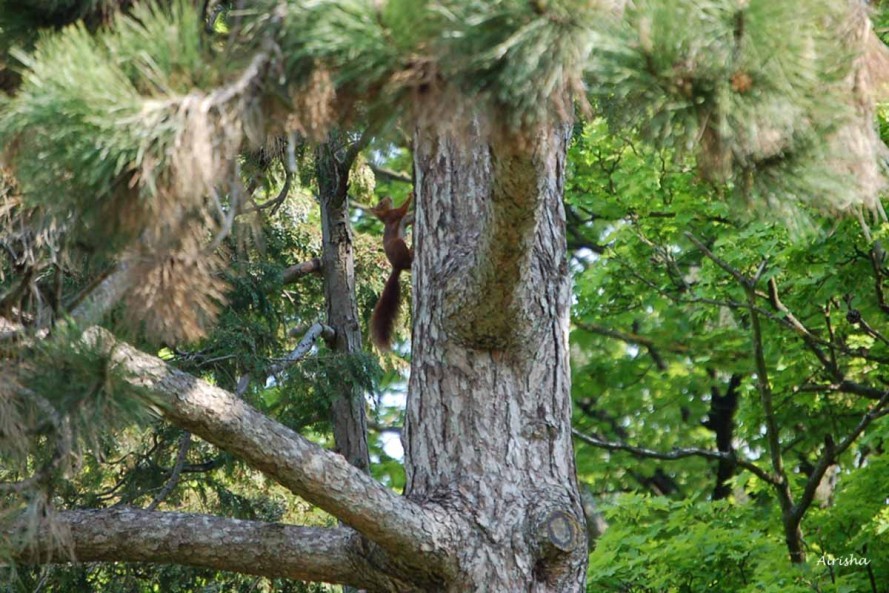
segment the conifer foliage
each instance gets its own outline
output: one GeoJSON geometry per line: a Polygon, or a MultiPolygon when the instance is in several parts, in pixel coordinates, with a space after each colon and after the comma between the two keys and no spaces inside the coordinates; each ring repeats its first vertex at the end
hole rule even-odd
{"type": "MultiPolygon", "coordinates": [[[[632,131],[678,159],[693,158],[699,176],[731,202],[770,207],[792,221],[802,206],[837,212],[879,208],[886,153],[872,123],[885,49],[874,45],[867,13],[857,0],[655,0],[259,0],[252,2],[173,0],[0,0],[0,454],[15,460],[15,470],[0,469],[0,521],[22,507],[49,508],[41,493],[52,476],[71,472],[81,447],[102,448],[85,437],[84,427],[108,416],[116,427],[164,404],[129,386],[113,352],[84,327],[103,322],[154,352],[213,344],[215,323],[225,324],[225,303],[240,303],[243,270],[228,264],[259,242],[254,222],[268,211],[252,202],[260,182],[244,171],[271,153],[285,178],[283,194],[300,181],[300,153],[336,128],[384,137],[395,127],[433,126],[457,137],[481,137],[526,148],[548,126],[567,126],[592,114],[603,117],[614,135],[632,131]],[[41,437],[54,446],[32,447],[41,437]]],[[[359,363],[339,361],[356,383],[374,381],[363,358],[359,363]]],[[[269,396],[267,408],[285,417],[287,405],[269,396]]],[[[240,346],[251,355],[266,346],[258,340],[240,346]]],[[[264,297],[252,292],[244,301],[261,309],[264,297]]],[[[249,333],[225,326],[232,341],[249,333]]]]}

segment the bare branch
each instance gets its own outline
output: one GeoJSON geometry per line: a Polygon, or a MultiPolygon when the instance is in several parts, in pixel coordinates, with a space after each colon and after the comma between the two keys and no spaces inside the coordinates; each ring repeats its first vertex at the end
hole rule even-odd
{"type": "Polygon", "coordinates": [[[778,292],[777,283],[774,278],[770,278],[768,282],[769,296],[769,301],[774,309],[784,315],[784,318],[802,339],[805,344],[831,376],[838,378],[842,375],[837,366],[817,345],[815,336],[796,317],[781,301],[778,292]]]}
{"type": "Polygon", "coordinates": [[[283,285],[291,284],[308,274],[320,272],[322,268],[322,263],[320,258],[313,258],[305,262],[302,262],[289,267],[284,271],[283,278],[283,285]]]}
{"type": "Polygon", "coordinates": [[[242,210],[245,213],[251,213],[265,210],[271,208],[271,214],[274,214],[281,206],[288,197],[291,187],[294,174],[289,167],[285,167],[285,180],[279,193],[276,197],[261,204],[255,205],[251,208],[242,210]]]}
{"type": "Polygon", "coordinates": [[[36,538],[22,538],[19,531],[13,529],[6,533],[13,543],[12,556],[15,561],[23,563],[68,562],[70,553],[80,562],[111,561],[148,562],[178,564],[280,578],[348,584],[361,587],[377,587],[392,581],[371,566],[361,557],[359,536],[349,528],[316,528],[222,518],[197,514],[154,512],[122,508],[121,509],[64,511],[53,517],[54,527],[65,529],[70,549],[60,551],[50,546],[49,525],[42,526],[36,538]]]}
{"type": "Polygon", "coordinates": [[[889,413],[889,391],[886,391],[881,399],[868,410],[849,434],[838,444],[834,444],[830,437],[826,437],[824,449],[807,481],[805,488],[799,500],[793,509],[792,517],[798,524],[813,500],[817,489],[828,468],[835,463],[838,457],[844,453],[873,421],[889,413]]]}
{"type": "Polygon", "coordinates": [[[372,125],[367,127],[356,141],[349,146],[342,162],[346,170],[350,169],[361,150],[367,147],[377,130],[377,126],[372,125]]]}
{"type": "Polygon", "coordinates": [[[83,298],[76,307],[72,309],[71,316],[75,321],[85,327],[99,322],[108,310],[114,307],[131,287],[134,280],[126,263],[121,263],[94,289],[83,298]]]}
{"type": "Polygon", "coordinates": [[[684,235],[687,238],[708,258],[738,281],[738,283],[745,287],[749,287],[751,283],[751,279],[744,275],[738,270],[714,254],[706,245],[690,232],[685,232],[684,235]]]}
{"type": "Polygon", "coordinates": [[[280,362],[269,369],[269,374],[276,375],[292,365],[306,355],[320,336],[326,339],[332,339],[335,335],[334,329],[321,323],[315,323],[309,329],[293,351],[292,351],[280,362]]]}
{"type": "MultiPolygon", "coordinates": [[[[753,334],[754,356],[757,384],[766,427],[766,436],[773,470],[779,481],[779,498],[783,509],[787,510],[793,502],[783,464],[777,423],[774,411],[773,400],[767,365],[765,359],[759,309],[756,305],[755,283],[765,269],[762,263],[754,278],[749,278],[732,266],[717,256],[689,231],[684,234],[708,258],[734,278],[745,291],[747,298],[746,308],[749,309],[753,334]]],[[[785,320],[796,332],[801,331],[790,322],[785,320]]],[[[775,292],[774,306],[780,305],[775,292]]]]}
{"type": "Polygon", "coordinates": [[[733,453],[723,452],[697,448],[675,448],[670,451],[665,452],[634,446],[624,443],[603,440],[597,437],[585,434],[573,428],[572,433],[583,442],[595,447],[613,451],[624,451],[638,457],[665,460],[676,460],[695,456],[709,459],[730,461],[749,471],[764,481],[773,485],[777,484],[777,479],[748,460],[740,459],[733,453]]]}
{"type": "Polygon", "coordinates": [[[779,429],[774,409],[773,397],[765,355],[760,318],[755,306],[756,293],[752,283],[742,284],[747,294],[747,302],[750,313],[751,324],[753,335],[754,357],[757,383],[766,429],[766,438],[773,471],[779,481],[775,484],[781,506],[786,513],[792,504],[792,495],[783,464],[782,451],[780,443],[779,429]]]}
{"type": "Polygon", "coordinates": [[[165,485],[148,506],[146,510],[154,511],[165,498],[171,493],[178,483],[182,473],[191,443],[191,433],[186,431],[181,435],[179,443],[179,447],[176,460],[165,485]]]}
{"type": "Polygon", "coordinates": [[[379,166],[372,163],[368,163],[369,167],[376,177],[383,181],[398,182],[412,184],[413,182],[411,176],[406,173],[396,171],[379,166]]]}

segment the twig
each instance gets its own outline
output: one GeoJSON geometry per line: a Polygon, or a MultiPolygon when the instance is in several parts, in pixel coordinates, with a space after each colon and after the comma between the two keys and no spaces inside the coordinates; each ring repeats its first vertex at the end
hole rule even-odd
{"type": "Polygon", "coordinates": [[[327,339],[332,339],[335,335],[335,330],[328,326],[319,322],[312,325],[299,343],[296,348],[277,364],[272,366],[269,370],[269,374],[274,375],[278,374],[302,358],[310,351],[316,340],[320,337],[327,339]]]}
{"type": "Polygon", "coordinates": [[[185,430],[179,440],[179,447],[176,460],[174,465],[170,472],[169,478],[162,489],[157,494],[145,510],[154,511],[158,506],[171,492],[178,485],[191,442],[191,433],[185,430]]]}
{"type": "Polygon", "coordinates": [[[368,163],[371,170],[377,177],[384,181],[398,182],[412,184],[413,182],[411,176],[406,173],[396,171],[379,166],[372,163],[368,163]]]}
{"type": "MultiPolygon", "coordinates": [[[[605,327],[598,324],[585,323],[574,321],[575,325],[579,328],[590,332],[620,340],[627,343],[640,345],[646,348],[660,371],[666,370],[666,364],[658,351],[658,345],[650,338],[633,333],[624,332],[605,327]]],[[[669,352],[683,354],[688,352],[689,348],[683,344],[669,344],[663,347],[669,352]]]]}
{"type": "Polygon", "coordinates": [[[687,238],[708,258],[738,281],[743,287],[749,287],[752,281],[738,270],[717,256],[702,242],[694,235],[690,232],[685,232],[684,235],[687,238]]]}
{"type": "Polygon", "coordinates": [[[287,168],[285,168],[285,178],[282,188],[276,197],[261,204],[256,204],[251,208],[244,210],[244,213],[250,213],[262,211],[271,208],[271,214],[274,214],[288,197],[291,188],[293,177],[293,173],[287,168]]]}
{"type": "Polygon", "coordinates": [[[768,280],[769,301],[774,309],[784,315],[784,318],[789,324],[800,336],[805,344],[821,363],[824,368],[835,378],[841,378],[841,373],[835,363],[829,358],[824,353],[817,345],[815,336],[796,317],[781,301],[778,293],[777,282],[773,277],[768,280]]]}
{"type": "Polygon", "coordinates": [[[675,448],[670,451],[665,452],[634,446],[624,443],[603,440],[597,437],[585,434],[575,429],[571,429],[574,436],[586,443],[595,447],[615,451],[624,451],[638,457],[665,460],[676,460],[694,456],[717,460],[729,461],[749,471],[767,483],[774,485],[778,483],[776,477],[763,470],[750,461],[738,458],[736,454],[697,448],[675,448]]]}

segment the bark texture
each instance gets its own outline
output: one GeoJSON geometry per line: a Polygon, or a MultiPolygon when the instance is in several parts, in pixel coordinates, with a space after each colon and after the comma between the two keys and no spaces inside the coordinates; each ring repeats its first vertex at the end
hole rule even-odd
{"type": "MultiPolygon", "coordinates": [[[[308,580],[327,580],[384,592],[582,592],[587,548],[572,452],[567,330],[570,298],[562,199],[567,130],[552,128],[516,144],[500,138],[493,146],[481,136],[457,139],[442,133],[418,133],[415,152],[419,183],[415,229],[413,359],[405,427],[407,487],[403,498],[362,472],[363,407],[352,391],[342,397],[345,441],[336,440],[348,458],[321,449],[227,391],[179,371],[94,327],[83,338],[103,348],[139,393],[157,402],[157,409],[168,421],[226,450],[343,522],[348,527],[320,530],[191,515],[123,510],[60,513],[60,522],[71,531],[71,552],[81,561],[110,560],[168,562],[308,580]]],[[[326,201],[324,273],[329,275],[329,319],[350,350],[360,343],[354,306],[343,301],[354,288],[348,264],[351,246],[343,203],[326,201]]],[[[49,562],[50,527],[40,527],[34,546],[18,545],[12,557],[25,562],[49,562]]],[[[345,179],[334,175],[331,188],[344,197],[345,179]]]]}
{"type": "MultiPolygon", "coordinates": [[[[351,152],[345,154],[338,134],[331,134],[329,142],[319,147],[316,154],[322,225],[322,268],[328,324],[336,330],[336,336],[330,344],[334,351],[343,355],[355,355],[363,350],[355,293],[353,245],[349,220],[348,203],[346,198],[349,173],[354,157],[351,152]]],[[[369,461],[364,393],[360,385],[343,384],[342,393],[331,402],[332,425],[337,449],[353,466],[369,472],[369,461]]]]}
{"type": "Polygon", "coordinates": [[[101,345],[110,352],[113,362],[130,376],[132,385],[160,403],[159,412],[169,421],[238,456],[250,465],[302,497],[327,511],[358,531],[371,543],[408,566],[420,566],[430,570],[439,569],[453,545],[446,528],[449,522],[437,508],[425,508],[406,500],[350,464],[341,455],[324,450],[285,426],[267,417],[233,394],[166,365],[163,361],[116,340],[103,329],[93,328],[85,333],[84,339],[101,345]]]}
{"type": "Polygon", "coordinates": [[[323,580],[334,583],[353,584],[388,589],[396,585],[366,562],[361,555],[362,547],[359,534],[350,529],[316,528],[231,519],[199,514],[156,512],[125,509],[66,511],[52,518],[52,522],[37,527],[38,537],[23,538],[14,531],[5,535],[16,542],[13,552],[23,562],[40,562],[50,558],[75,558],[79,561],[139,561],[185,564],[198,567],[301,580],[323,580]]]}
{"type": "Polygon", "coordinates": [[[568,318],[570,294],[562,197],[568,131],[554,127],[528,141],[512,143],[502,138],[493,147],[480,137],[459,137],[419,131],[414,145],[418,177],[415,237],[412,369],[405,427],[407,463],[407,496],[414,501],[433,501],[452,512],[460,530],[461,544],[456,551],[458,572],[448,584],[446,591],[582,591],[586,557],[586,543],[572,451],[568,354],[568,318]]]}

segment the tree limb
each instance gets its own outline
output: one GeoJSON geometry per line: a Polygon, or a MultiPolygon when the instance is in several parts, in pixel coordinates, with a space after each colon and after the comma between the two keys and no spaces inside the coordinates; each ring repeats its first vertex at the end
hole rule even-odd
{"type": "Polygon", "coordinates": [[[94,289],[89,293],[72,309],[70,314],[73,319],[84,327],[98,323],[107,311],[114,307],[131,287],[134,281],[127,264],[121,263],[94,289]]]}
{"type": "Polygon", "coordinates": [[[368,161],[368,165],[377,178],[383,181],[398,182],[412,184],[413,182],[411,176],[406,173],[396,171],[378,166],[368,161]]]}
{"type": "Polygon", "coordinates": [[[797,318],[781,301],[778,292],[777,283],[774,278],[770,278],[768,282],[769,296],[769,301],[774,309],[784,315],[784,318],[798,334],[808,348],[816,357],[825,369],[832,377],[841,378],[842,374],[836,364],[819,348],[811,331],[801,322],[797,318]]]}
{"type": "Polygon", "coordinates": [[[185,431],[180,438],[177,456],[174,465],[170,471],[168,480],[163,487],[157,494],[146,509],[153,512],[166,498],[178,484],[184,467],[188,451],[191,444],[191,433],[185,431]]]}
{"type": "MultiPolygon", "coordinates": [[[[806,561],[799,521],[794,518],[794,499],[784,465],[778,425],[774,407],[774,401],[765,354],[759,309],[756,305],[757,294],[756,285],[765,269],[765,261],[760,265],[756,273],[750,278],[714,254],[699,240],[687,231],[684,235],[695,244],[709,259],[732,276],[742,287],[746,295],[746,307],[749,312],[752,332],[756,380],[764,419],[767,448],[776,480],[773,484],[782,512],[782,519],[785,535],[785,540],[792,563],[797,564],[806,561]]],[[[790,323],[794,330],[799,332],[799,328],[790,323]]]]}
{"type": "Polygon", "coordinates": [[[63,511],[39,528],[38,537],[24,537],[24,526],[8,531],[13,561],[25,563],[66,562],[73,556],[78,562],[115,561],[167,563],[238,572],[268,577],[347,584],[373,588],[392,583],[391,579],[370,566],[361,556],[359,535],[349,528],[316,528],[223,518],[197,514],[145,511],[127,508],[112,509],[63,511]],[[65,529],[64,549],[52,548],[49,529],[65,529]]]}
{"type": "Polygon", "coordinates": [[[118,342],[105,330],[94,327],[84,332],[84,339],[108,349],[113,362],[128,372],[130,384],[162,402],[161,414],[169,421],[240,457],[247,463],[302,497],[337,517],[360,532],[385,550],[401,557],[439,567],[446,556],[448,517],[403,498],[348,463],[342,456],[326,451],[285,426],[265,416],[231,393],[171,367],[159,359],[144,353],[123,342],[118,342]]]}
{"type": "Polygon", "coordinates": [[[307,261],[296,264],[285,269],[282,280],[283,284],[287,285],[293,283],[297,280],[309,274],[320,272],[322,268],[321,258],[313,258],[307,261]]]}
{"type": "Polygon", "coordinates": [[[306,355],[314,345],[316,340],[320,337],[327,339],[331,339],[335,337],[336,333],[334,329],[321,323],[316,323],[311,326],[295,348],[283,359],[277,364],[271,367],[268,372],[271,375],[276,375],[291,366],[306,355]]]}
{"type": "Polygon", "coordinates": [[[760,266],[754,277],[750,278],[717,256],[701,241],[690,232],[686,232],[685,236],[708,258],[734,278],[744,290],[747,296],[746,307],[750,314],[753,335],[754,357],[757,384],[765,421],[767,442],[773,471],[778,480],[779,499],[784,510],[790,509],[792,498],[783,464],[777,423],[774,411],[773,398],[764,352],[759,312],[756,302],[755,285],[764,269],[764,264],[760,266]]]}
{"type": "Polygon", "coordinates": [[[835,463],[837,458],[848,449],[861,434],[873,421],[889,413],[889,391],[885,391],[881,399],[868,410],[849,434],[838,444],[834,444],[831,438],[826,438],[824,449],[807,481],[803,492],[793,510],[792,516],[797,522],[801,521],[803,516],[813,500],[817,489],[828,468],[835,463]]]}
{"type": "Polygon", "coordinates": [[[826,384],[822,385],[816,384],[809,384],[801,386],[795,391],[800,392],[835,393],[845,393],[859,395],[865,398],[875,400],[880,400],[886,392],[886,390],[861,384],[850,380],[844,380],[837,383],[826,384]]]}
{"type": "Polygon", "coordinates": [[[736,454],[697,448],[675,448],[668,452],[663,452],[618,442],[607,441],[594,436],[585,434],[573,428],[572,433],[583,442],[595,447],[615,451],[624,451],[638,457],[665,460],[675,460],[695,456],[718,460],[728,460],[747,470],[769,484],[775,485],[777,481],[775,477],[760,468],[750,461],[738,458],[736,454]]]}

